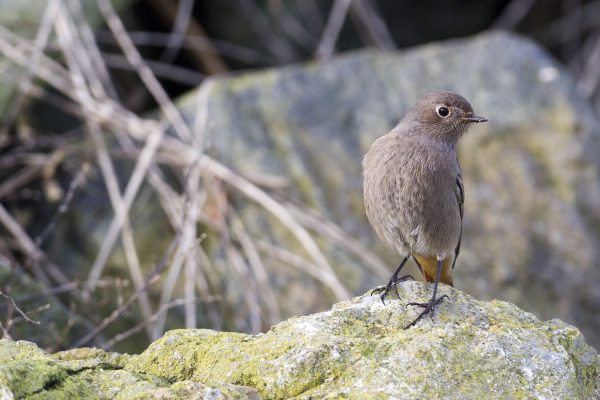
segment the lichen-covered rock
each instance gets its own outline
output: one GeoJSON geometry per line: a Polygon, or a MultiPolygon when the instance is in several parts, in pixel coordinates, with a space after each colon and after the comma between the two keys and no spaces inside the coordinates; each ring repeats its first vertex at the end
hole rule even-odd
{"type": "MultiPolygon", "coordinates": [[[[203,137],[211,155],[248,176],[278,176],[289,179],[285,194],[312,206],[377,253],[386,255],[390,269],[399,263],[400,256],[384,249],[365,219],[362,202],[361,159],[375,138],[387,132],[419,97],[430,90],[451,89],[463,94],[489,122],[473,128],[461,141],[459,149],[466,193],[463,248],[455,270],[455,284],[481,299],[497,298],[511,301],[545,319],[557,317],[579,326],[593,345],[600,345],[600,188],[600,124],[591,106],[577,94],[573,79],[545,51],[529,40],[506,33],[494,32],[466,39],[430,44],[402,52],[388,53],[369,51],[344,54],[328,62],[281,68],[214,80],[210,93],[207,128],[203,137]]],[[[276,273],[283,314],[305,314],[323,306],[322,296],[315,295],[319,287],[305,278],[299,286],[291,268],[267,257],[266,264],[276,273]]],[[[319,242],[345,284],[358,293],[385,280],[364,269],[362,261],[345,250],[321,238],[319,242]]],[[[249,231],[258,238],[270,235],[291,248],[299,247],[252,204],[234,201],[249,231]]],[[[191,93],[180,102],[190,121],[195,120],[198,95],[191,93]]]]}
{"type": "Polygon", "coordinates": [[[277,325],[265,334],[252,335],[204,330],[172,330],[138,356],[104,352],[98,349],[82,348],[49,355],[31,343],[0,340],[0,399],[24,398],[31,399],[244,399],[413,399],[417,398],[470,399],[600,399],[600,360],[595,350],[585,342],[579,330],[558,320],[543,321],[511,304],[500,301],[482,302],[443,284],[440,292],[450,297],[439,306],[433,319],[427,317],[410,329],[403,329],[421,310],[406,305],[410,301],[427,301],[433,285],[416,282],[404,282],[399,289],[401,300],[390,298],[384,306],[378,296],[366,295],[337,304],[329,311],[288,320],[277,325]]]}
{"type": "Polygon", "coordinates": [[[225,383],[207,385],[199,382],[182,380],[172,383],[164,379],[147,374],[134,372],[126,369],[122,365],[130,356],[104,352],[98,349],[77,349],[52,355],[47,354],[32,343],[23,341],[15,342],[3,339],[0,342],[0,400],[19,399],[153,399],[196,399],[201,400],[258,399],[258,395],[254,389],[225,383]]]}
{"type": "Polygon", "coordinates": [[[417,398],[472,399],[492,398],[503,399],[588,399],[600,397],[600,361],[594,349],[586,344],[579,330],[558,320],[544,322],[511,304],[500,301],[482,302],[447,286],[442,286],[441,293],[451,297],[440,306],[434,319],[426,318],[408,330],[403,329],[416,315],[419,310],[407,306],[407,301],[426,301],[431,293],[431,285],[407,281],[400,288],[401,301],[390,299],[384,306],[377,296],[367,295],[336,304],[330,311],[288,320],[275,326],[267,334],[250,335],[202,330],[177,330],[169,332],[140,355],[131,357],[125,366],[130,370],[158,377],[170,382],[187,381],[211,383],[220,382],[254,387],[264,399],[330,399],[339,398],[362,399],[413,399],[417,398]]]}

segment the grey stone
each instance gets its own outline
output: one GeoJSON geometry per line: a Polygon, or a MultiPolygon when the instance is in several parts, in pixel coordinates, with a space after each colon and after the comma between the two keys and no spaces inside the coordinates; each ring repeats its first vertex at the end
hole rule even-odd
{"type": "Polygon", "coordinates": [[[264,399],[330,399],[339,398],[362,399],[413,399],[417,398],[470,399],[490,398],[497,399],[587,399],[600,397],[600,361],[595,350],[586,343],[578,330],[558,320],[544,322],[511,304],[500,301],[482,302],[443,284],[441,291],[451,297],[439,307],[433,320],[427,317],[411,329],[403,329],[421,310],[407,306],[408,301],[427,301],[433,285],[407,281],[400,289],[401,300],[389,300],[385,306],[377,296],[366,295],[334,305],[329,311],[288,320],[273,327],[269,332],[255,336],[206,330],[171,330],[139,356],[131,358],[125,366],[141,373],[148,373],[170,381],[185,379],[204,382],[220,381],[254,387],[264,399]]]}
{"type": "MultiPolygon", "coordinates": [[[[600,345],[600,277],[597,265],[600,255],[600,124],[590,105],[576,93],[574,81],[562,67],[532,41],[507,33],[495,32],[465,39],[430,44],[406,51],[391,53],[364,51],[345,54],[325,63],[312,63],[216,79],[210,94],[208,123],[205,138],[210,154],[246,176],[275,175],[289,179],[284,194],[313,207],[386,259],[391,272],[401,258],[378,241],[364,217],[361,187],[361,159],[374,139],[388,131],[421,95],[432,90],[447,89],[457,91],[470,101],[476,112],[490,121],[471,130],[460,143],[459,156],[462,164],[466,196],[463,247],[455,271],[455,285],[480,299],[498,298],[513,302],[543,318],[558,317],[579,326],[592,344],[600,345]]],[[[297,275],[283,264],[273,262],[269,265],[277,278],[277,288],[285,315],[304,314],[327,306],[316,293],[319,285],[304,277],[299,284],[297,275]]],[[[319,242],[343,282],[357,293],[384,281],[367,271],[356,257],[320,238],[319,242]]],[[[237,205],[248,229],[256,236],[269,235],[293,249],[299,246],[257,207],[240,201],[237,205]]],[[[190,121],[196,113],[197,94],[193,91],[179,102],[190,121]]]]}
{"type": "Polygon", "coordinates": [[[478,301],[464,293],[445,285],[439,290],[450,297],[439,306],[433,319],[427,317],[410,329],[403,329],[421,310],[407,305],[408,301],[425,301],[431,296],[432,284],[405,281],[399,289],[401,300],[389,298],[385,305],[375,296],[366,295],[336,304],[330,310],[302,317],[295,317],[274,326],[265,334],[251,335],[202,329],[173,330],[153,343],[140,355],[108,353],[99,349],[81,348],[49,355],[31,343],[0,340],[0,399],[24,398],[41,399],[79,398],[84,399],[305,399],[434,399],[600,399],[600,360],[596,351],[586,343],[579,330],[557,319],[545,322],[509,303],[496,300],[488,302],[478,301]]]}

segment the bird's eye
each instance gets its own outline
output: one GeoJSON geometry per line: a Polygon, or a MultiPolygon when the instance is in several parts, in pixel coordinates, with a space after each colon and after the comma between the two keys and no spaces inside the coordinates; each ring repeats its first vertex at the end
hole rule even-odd
{"type": "Polygon", "coordinates": [[[436,111],[439,116],[444,118],[448,116],[449,114],[450,113],[448,108],[444,106],[437,106],[436,109],[436,111]]]}

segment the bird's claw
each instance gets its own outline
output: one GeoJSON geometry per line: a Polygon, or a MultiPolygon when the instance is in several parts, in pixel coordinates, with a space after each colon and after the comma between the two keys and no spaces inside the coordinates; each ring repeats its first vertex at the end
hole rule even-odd
{"type": "Polygon", "coordinates": [[[371,296],[377,293],[382,293],[380,297],[383,304],[385,305],[385,299],[387,295],[391,290],[392,287],[394,287],[395,293],[399,300],[400,298],[397,285],[400,283],[409,279],[414,280],[414,277],[411,275],[405,275],[397,279],[394,275],[390,281],[389,281],[387,285],[374,288],[371,292],[371,296]]]}
{"type": "Polygon", "coordinates": [[[449,299],[448,295],[443,295],[437,299],[433,298],[428,302],[425,303],[413,302],[408,303],[407,305],[418,306],[425,309],[408,325],[403,329],[407,329],[413,326],[426,315],[429,314],[432,320],[435,312],[435,307],[442,303],[445,299],[449,299]]]}

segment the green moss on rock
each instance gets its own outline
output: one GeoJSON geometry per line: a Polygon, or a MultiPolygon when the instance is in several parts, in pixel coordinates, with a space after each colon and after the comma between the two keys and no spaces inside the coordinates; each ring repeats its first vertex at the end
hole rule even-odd
{"type": "Polygon", "coordinates": [[[337,304],[329,311],[304,317],[293,318],[275,326],[268,333],[255,336],[203,330],[177,330],[169,332],[140,355],[132,357],[126,368],[155,375],[171,381],[224,382],[255,387],[264,399],[353,398],[573,398],[588,399],[598,395],[599,357],[577,329],[557,320],[543,322],[513,305],[502,301],[480,302],[463,293],[444,286],[442,292],[450,295],[450,300],[442,304],[434,320],[427,318],[409,330],[403,329],[419,311],[406,306],[408,300],[427,300],[431,286],[409,281],[400,289],[401,301],[390,299],[385,306],[375,297],[367,295],[337,304]]]}

